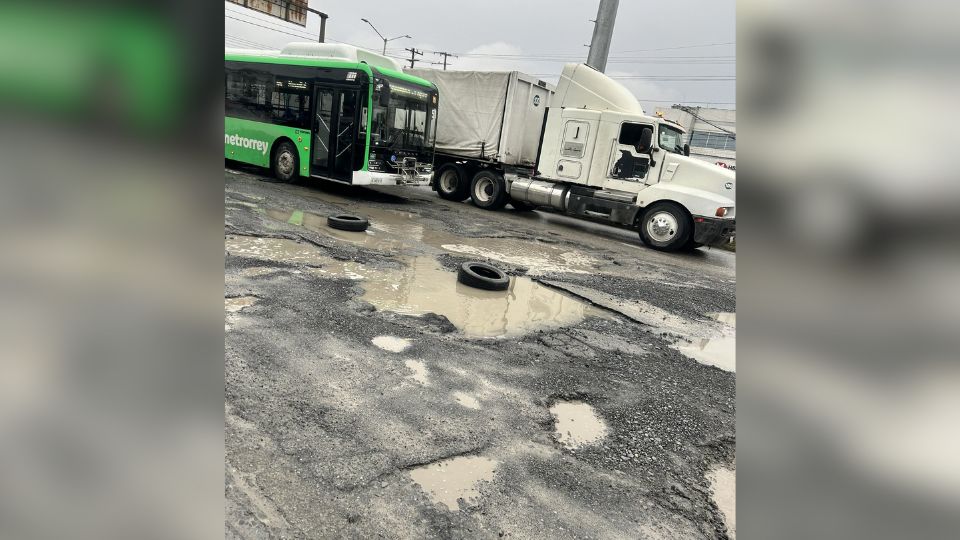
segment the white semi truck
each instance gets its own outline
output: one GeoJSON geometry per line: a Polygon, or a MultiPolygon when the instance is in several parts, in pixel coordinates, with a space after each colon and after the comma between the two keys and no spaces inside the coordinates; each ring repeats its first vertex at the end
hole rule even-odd
{"type": "Polygon", "coordinates": [[[689,157],[689,146],[682,143],[683,128],[661,118],[647,116],[631,91],[586,64],[566,64],[557,87],[519,72],[446,71],[414,68],[407,72],[435,83],[439,92],[436,147],[432,187],[445,199],[463,201],[469,198],[482,209],[497,210],[509,203],[517,210],[530,210],[539,207],[638,231],[642,242],[656,249],[671,251],[721,243],[735,234],[735,172],[689,157]]]}

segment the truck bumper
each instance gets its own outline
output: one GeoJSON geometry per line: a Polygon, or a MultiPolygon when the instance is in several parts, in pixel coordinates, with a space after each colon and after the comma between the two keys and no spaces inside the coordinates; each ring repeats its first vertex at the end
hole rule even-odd
{"type": "Polygon", "coordinates": [[[351,184],[356,185],[399,185],[422,186],[429,185],[432,178],[432,173],[416,175],[416,176],[405,176],[397,174],[365,171],[354,171],[351,184]]]}
{"type": "Polygon", "coordinates": [[[694,242],[705,245],[713,245],[725,243],[734,237],[736,228],[735,219],[727,219],[698,216],[694,216],[694,233],[693,238],[694,242]]]}

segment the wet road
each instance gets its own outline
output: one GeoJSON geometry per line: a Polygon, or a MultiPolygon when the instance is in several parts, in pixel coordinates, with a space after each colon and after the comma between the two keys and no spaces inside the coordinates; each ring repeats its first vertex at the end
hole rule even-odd
{"type": "Polygon", "coordinates": [[[717,250],[665,255],[642,247],[634,233],[545,213],[492,212],[442,200],[426,188],[350,188],[318,184],[286,185],[264,182],[256,169],[227,170],[225,198],[225,412],[227,523],[229,537],[535,538],[722,538],[732,533],[735,466],[735,255],[717,250]],[[456,283],[456,266],[464,260],[482,260],[500,266],[512,276],[510,290],[498,293],[472,289],[456,283]],[[367,233],[347,233],[326,228],[325,216],[344,212],[366,215],[372,222],[367,233]]]}

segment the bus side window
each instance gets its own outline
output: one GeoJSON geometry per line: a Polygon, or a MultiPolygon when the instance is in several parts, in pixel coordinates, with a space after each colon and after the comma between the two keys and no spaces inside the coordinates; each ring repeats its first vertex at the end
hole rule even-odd
{"type": "Polygon", "coordinates": [[[305,129],[310,129],[310,108],[309,104],[310,96],[309,85],[303,81],[278,78],[272,101],[272,121],[276,124],[305,129]]]}
{"type": "Polygon", "coordinates": [[[225,101],[227,115],[262,122],[269,122],[271,117],[269,105],[274,84],[272,75],[262,71],[251,69],[232,69],[227,72],[226,97],[225,101]]]}

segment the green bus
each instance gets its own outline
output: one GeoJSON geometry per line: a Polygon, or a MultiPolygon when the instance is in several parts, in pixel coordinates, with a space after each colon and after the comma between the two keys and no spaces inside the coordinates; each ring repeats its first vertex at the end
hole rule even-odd
{"type": "Polygon", "coordinates": [[[393,59],[350,46],[314,43],[291,43],[279,52],[233,50],[225,51],[225,158],[271,169],[279,181],[293,182],[306,177],[356,185],[428,185],[431,178],[436,134],[438,91],[431,82],[403,73],[393,59]]]}

